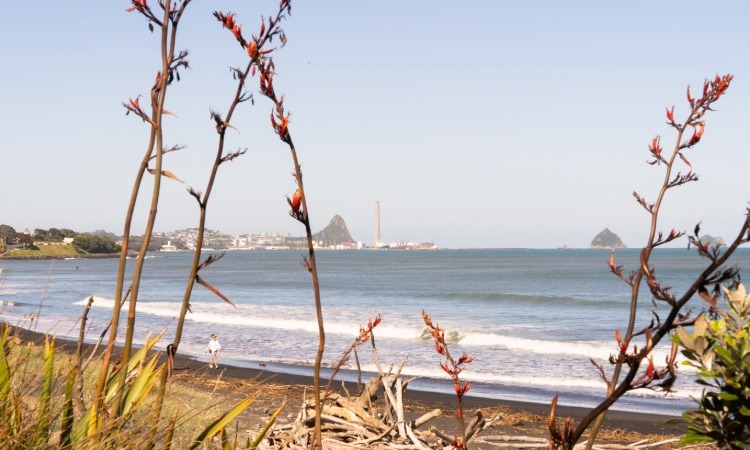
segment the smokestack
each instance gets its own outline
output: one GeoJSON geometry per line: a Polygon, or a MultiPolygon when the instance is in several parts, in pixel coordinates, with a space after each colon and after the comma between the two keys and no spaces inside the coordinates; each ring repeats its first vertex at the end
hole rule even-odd
{"type": "Polygon", "coordinates": [[[375,240],[374,244],[376,245],[380,243],[380,205],[379,201],[375,201],[375,240]]]}

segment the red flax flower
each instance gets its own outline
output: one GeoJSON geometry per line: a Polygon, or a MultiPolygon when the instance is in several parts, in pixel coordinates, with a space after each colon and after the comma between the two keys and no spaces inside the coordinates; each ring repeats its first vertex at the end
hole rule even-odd
{"type": "MultiPolygon", "coordinates": [[[[293,212],[298,213],[300,209],[302,196],[301,192],[298,188],[293,195],[291,201],[288,197],[287,199],[291,208],[293,212]]],[[[375,326],[374,324],[373,326],[369,328],[371,328],[375,326]]]]}
{"type": "Polygon", "coordinates": [[[660,159],[661,155],[662,148],[660,145],[660,137],[658,136],[654,138],[653,138],[652,142],[649,146],[649,149],[654,156],[658,159],[660,159]]]}
{"type": "Polygon", "coordinates": [[[241,42],[243,41],[241,29],[241,25],[235,23],[231,29],[232,32],[236,39],[241,42]]]}
{"type": "Polygon", "coordinates": [[[459,360],[457,364],[459,365],[471,363],[474,359],[474,358],[469,356],[467,353],[463,353],[459,360]]]}
{"type": "MultiPolygon", "coordinates": [[[[367,328],[360,325],[360,332],[358,337],[353,345],[357,345],[357,342],[364,343],[368,341],[370,337],[372,331],[381,321],[381,316],[378,314],[374,320],[368,320],[367,328]]],[[[301,201],[301,194],[297,200],[297,201],[301,201]]],[[[294,197],[293,195],[293,200],[296,196],[296,192],[294,197]]]]}
{"type": "Polygon", "coordinates": [[[279,124],[279,125],[277,130],[279,135],[283,140],[286,136],[287,138],[288,130],[289,116],[287,115],[283,117],[283,118],[279,124]]]}
{"type": "Polygon", "coordinates": [[[279,122],[277,122],[273,112],[272,112],[270,116],[273,129],[279,136],[282,140],[286,140],[288,137],[288,133],[289,115],[278,115],[279,122]]]}
{"type": "Polygon", "coordinates": [[[687,146],[691,146],[699,142],[701,138],[704,131],[705,127],[703,122],[699,122],[695,124],[694,129],[694,133],[690,139],[687,146]]]}
{"type": "Polygon", "coordinates": [[[716,77],[712,84],[712,87],[715,93],[717,101],[721,97],[729,86],[730,83],[734,76],[729,74],[722,77],[716,76],[716,77]]]}
{"type": "Polygon", "coordinates": [[[142,11],[148,8],[146,2],[146,0],[132,0],[132,4],[135,6],[126,9],[127,12],[132,12],[137,9],[140,11],[142,11]]]}
{"type": "Polygon", "coordinates": [[[222,23],[224,27],[232,31],[236,24],[234,20],[235,15],[231,12],[229,12],[225,15],[224,15],[220,13],[219,20],[223,22],[222,23]]]}
{"type": "Polygon", "coordinates": [[[646,371],[646,377],[650,379],[653,378],[654,374],[655,367],[654,366],[653,359],[651,358],[649,358],[649,364],[646,371]]]}
{"type": "Polygon", "coordinates": [[[454,390],[458,397],[462,397],[464,395],[470,390],[471,384],[472,383],[466,382],[462,383],[457,379],[456,378],[454,385],[454,390]]]}
{"type": "Polygon", "coordinates": [[[615,335],[619,348],[621,354],[624,355],[627,353],[627,343],[622,340],[622,338],[621,334],[619,330],[616,330],[615,335]]]}
{"type": "Polygon", "coordinates": [[[674,105],[671,109],[667,108],[666,109],[666,114],[667,118],[670,123],[674,123],[674,105]]]}
{"type": "Polygon", "coordinates": [[[273,74],[267,70],[262,70],[259,78],[260,88],[260,92],[268,97],[274,99],[275,95],[273,87],[273,74]]]}
{"type": "Polygon", "coordinates": [[[250,58],[254,58],[257,52],[257,43],[254,41],[256,40],[252,40],[247,43],[247,45],[246,50],[248,55],[250,58]]]}
{"type": "Polygon", "coordinates": [[[660,143],[660,136],[656,136],[649,145],[649,150],[654,157],[654,161],[648,161],[649,165],[657,164],[661,162],[666,162],[666,160],[661,156],[662,150],[660,143]]]}

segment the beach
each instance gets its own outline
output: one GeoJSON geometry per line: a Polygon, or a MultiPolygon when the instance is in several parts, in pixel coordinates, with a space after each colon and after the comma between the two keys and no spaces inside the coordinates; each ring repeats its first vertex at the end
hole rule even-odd
{"type": "MultiPolygon", "coordinates": [[[[258,396],[241,418],[240,429],[257,429],[282,402],[287,401],[276,424],[292,421],[306,398],[311,399],[313,381],[311,377],[269,371],[260,364],[256,368],[239,367],[223,364],[220,356],[218,369],[209,368],[208,361],[178,354],[175,359],[174,385],[183,385],[195,389],[211,391],[224,410],[228,410],[244,396],[253,395],[258,396]]],[[[485,418],[496,418],[496,422],[490,427],[483,431],[480,436],[510,436],[543,439],[548,438],[546,418],[550,405],[529,402],[488,399],[468,395],[464,397],[464,414],[468,417],[477,410],[481,410],[485,418]]],[[[608,413],[599,443],[629,444],[645,440],[652,443],[673,440],[683,432],[685,425],[665,423],[674,417],[653,414],[626,412],[613,410],[608,413]]],[[[456,396],[447,394],[408,389],[404,401],[407,420],[412,420],[435,409],[442,409],[442,415],[429,423],[449,435],[459,432],[457,422],[453,417],[456,407],[456,396]]],[[[589,411],[584,408],[558,406],[557,411],[558,424],[570,417],[574,424],[589,411]]],[[[44,341],[44,334],[14,327],[13,333],[21,339],[25,345],[41,345],[44,341]]],[[[56,347],[59,351],[72,354],[76,351],[77,342],[57,338],[56,347]]],[[[357,385],[347,382],[344,391],[341,383],[334,381],[331,385],[340,392],[357,392],[357,385]]],[[[91,343],[84,345],[84,354],[88,355],[94,347],[91,343]]],[[[486,445],[479,448],[508,448],[501,445],[486,445]]],[[[675,443],[667,443],[658,448],[672,448],[675,443]]],[[[322,387],[328,383],[326,379],[321,381],[322,387]]]]}

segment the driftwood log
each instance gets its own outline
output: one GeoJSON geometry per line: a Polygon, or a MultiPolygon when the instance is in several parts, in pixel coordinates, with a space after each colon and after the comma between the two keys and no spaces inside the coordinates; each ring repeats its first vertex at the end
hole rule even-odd
{"type": "MultiPolygon", "coordinates": [[[[451,445],[454,437],[438,431],[433,427],[425,427],[429,422],[442,415],[442,410],[436,409],[410,421],[405,420],[404,400],[408,381],[401,377],[399,368],[397,374],[382,374],[371,379],[358,396],[346,396],[335,393],[327,395],[321,412],[322,444],[324,449],[339,450],[352,449],[387,448],[406,450],[447,450],[455,448],[451,445]]],[[[259,449],[310,449],[314,437],[315,409],[312,400],[305,399],[293,423],[276,426],[269,431],[259,449]]],[[[479,434],[481,430],[491,425],[494,419],[486,420],[478,410],[467,428],[467,440],[470,444],[479,434]]]]}
{"type": "MultiPolygon", "coordinates": [[[[421,450],[453,450],[454,436],[427,425],[444,413],[439,409],[432,410],[413,420],[405,420],[404,400],[409,380],[400,376],[402,364],[395,374],[379,371],[379,376],[371,378],[358,395],[326,393],[321,415],[322,447],[327,450],[376,449],[421,450]]],[[[313,400],[305,398],[293,423],[273,426],[257,448],[264,450],[308,450],[314,443],[315,410],[313,400]]],[[[500,415],[486,419],[479,409],[473,415],[466,428],[467,448],[549,448],[549,440],[545,438],[501,435],[481,435],[479,434],[500,419],[500,415]]],[[[638,449],[658,448],[677,439],[651,443],[644,441],[636,442],[628,445],[612,444],[593,445],[595,450],[638,449]]],[[[583,448],[585,444],[579,444],[575,448],[583,448]]]]}

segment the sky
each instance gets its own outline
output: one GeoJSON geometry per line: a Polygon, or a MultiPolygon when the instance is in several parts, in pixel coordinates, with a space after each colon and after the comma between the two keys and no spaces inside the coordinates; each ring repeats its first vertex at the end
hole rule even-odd
{"type": "MultiPolygon", "coordinates": [[[[664,166],[649,166],[648,143],[659,134],[666,149],[674,145],[676,132],[666,124],[665,108],[675,106],[676,121],[687,117],[686,87],[699,91],[705,78],[734,73],[733,84],[706,119],[706,130],[699,145],[684,152],[701,181],[668,191],[658,229],[690,230],[702,220],[702,233],[734,240],[749,202],[750,82],[750,3],[744,1],[518,2],[496,1],[293,1],[292,16],[283,24],[289,43],[275,53],[275,86],[291,115],[290,130],[301,160],[313,232],[324,228],[337,213],[344,219],[354,239],[371,244],[375,234],[375,201],[380,201],[382,241],[432,241],[441,247],[587,247],[598,233],[608,227],[631,248],[645,245],[650,217],[633,199],[634,190],[653,202],[664,177],[664,166]]],[[[129,1],[6,2],[0,21],[0,222],[20,230],[52,227],[86,231],[103,229],[120,235],[134,178],[148,141],[149,127],[123,109],[123,101],[148,93],[160,64],[157,34],[151,34],[142,15],[126,12],[129,1]]],[[[178,48],[189,50],[190,67],[167,92],[166,108],[177,116],[165,118],[165,143],[186,148],[165,156],[164,167],[185,182],[164,180],[155,231],[168,231],[198,226],[199,209],[187,187],[205,191],[218,140],[209,110],[226,113],[235,88],[229,68],[245,66],[247,56],[211,13],[234,11],[246,35],[259,29],[261,17],[276,12],[277,1],[192,1],[178,29],[178,48]]],[[[241,104],[227,138],[228,150],[248,149],[245,155],[221,167],[208,207],[207,228],[232,233],[304,233],[302,226],[288,215],[287,197],[295,191],[290,153],[269,124],[270,102],[257,93],[257,78],[250,82],[256,104],[241,104]]],[[[143,233],[152,181],[148,177],[136,213],[134,233],[143,233]]]]}

